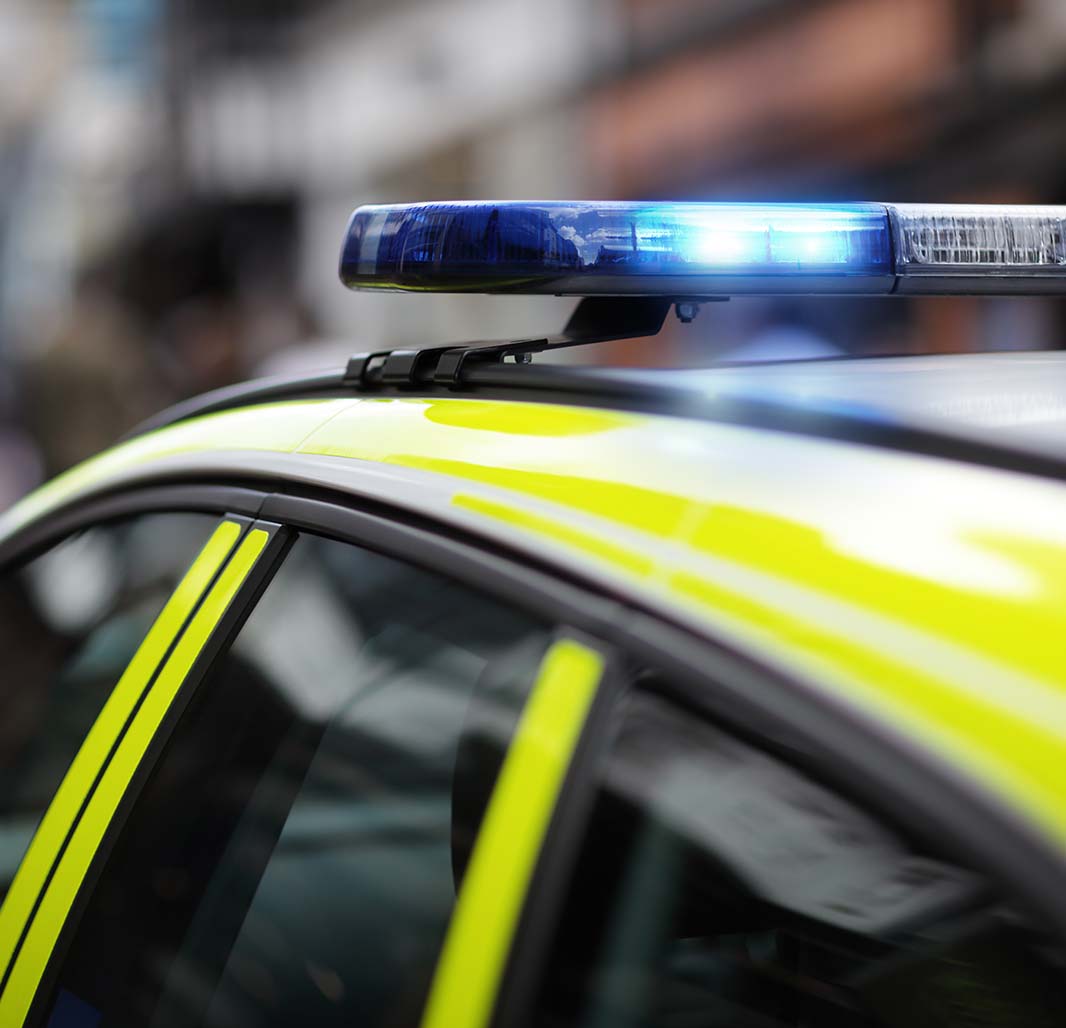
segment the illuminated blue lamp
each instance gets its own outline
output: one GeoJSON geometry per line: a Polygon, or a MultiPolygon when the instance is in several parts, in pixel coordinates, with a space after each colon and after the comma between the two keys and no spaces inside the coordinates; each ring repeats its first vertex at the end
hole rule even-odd
{"type": "Polygon", "coordinates": [[[850,205],[587,202],[518,203],[462,202],[358,207],[350,219],[339,271],[344,284],[357,289],[576,295],[639,295],[690,298],[744,294],[1033,293],[1066,291],[1066,207],[854,204],[850,205]]]}
{"type": "Polygon", "coordinates": [[[721,295],[740,292],[887,292],[892,288],[893,270],[889,222],[883,206],[860,204],[831,205],[656,203],[491,203],[473,202],[360,207],[351,218],[341,260],[341,279],[351,288],[593,295],[721,295]]]}

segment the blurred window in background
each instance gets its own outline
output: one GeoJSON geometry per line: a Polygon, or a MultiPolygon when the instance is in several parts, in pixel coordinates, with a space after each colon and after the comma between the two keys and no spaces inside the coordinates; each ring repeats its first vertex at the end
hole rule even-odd
{"type": "Polygon", "coordinates": [[[553,1028],[687,1028],[698,1025],[920,1028],[1060,1025],[1064,998],[1061,972],[1015,912],[1002,903],[979,875],[936,856],[805,776],[655,695],[635,695],[630,703],[602,776],[600,791],[547,953],[550,964],[530,1021],[553,1028]]]}
{"type": "Polygon", "coordinates": [[[302,535],[235,641],[197,691],[119,838],[74,938],[47,1016],[64,1025],[62,1011],[78,1011],[99,1027],[358,1025],[371,1028],[417,1026],[479,821],[549,638],[549,629],[495,600],[416,567],[342,543],[302,535]]]}
{"type": "Polygon", "coordinates": [[[35,829],[92,724],[152,624],[216,523],[213,517],[191,514],[164,514],[139,517],[85,530],[63,541],[26,564],[0,576],[0,659],[4,668],[0,691],[0,901],[6,894],[35,829]]]}

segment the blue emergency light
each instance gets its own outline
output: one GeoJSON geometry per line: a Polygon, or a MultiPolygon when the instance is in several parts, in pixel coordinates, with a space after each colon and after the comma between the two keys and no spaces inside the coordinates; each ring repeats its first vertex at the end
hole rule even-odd
{"type": "Polygon", "coordinates": [[[1066,292],[1066,208],[957,205],[654,203],[622,202],[454,202],[360,206],[350,218],[339,270],[344,283],[354,289],[610,296],[652,296],[688,299],[746,294],[1033,293],[1066,292]]]}

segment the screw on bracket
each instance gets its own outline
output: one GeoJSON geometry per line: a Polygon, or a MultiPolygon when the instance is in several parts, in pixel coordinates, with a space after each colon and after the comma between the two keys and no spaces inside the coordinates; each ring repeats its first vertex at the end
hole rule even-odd
{"type": "Polygon", "coordinates": [[[700,311],[700,304],[696,302],[678,302],[675,306],[676,315],[680,322],[687,324],[691,323],[700,311]]]}

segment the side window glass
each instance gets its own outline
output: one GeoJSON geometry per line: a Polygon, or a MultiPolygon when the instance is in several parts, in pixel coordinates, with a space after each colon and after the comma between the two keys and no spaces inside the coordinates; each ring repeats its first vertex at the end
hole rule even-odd
{"type": "Polygon", "coordinates": [[[1064,999],[1060,958],[974,871],[953,864],[869,816],[854,804],[793,769],[654,695],[634,695],[602,773],[600,789],[563,904],[530,1020],[540,1028],[683,1028],[690,1025],[845,1028],[979,1025],[992,1028],[1059,1023],[1064,999]]]}
{"type": "Polygon", "coordinates": [[[81,531],[29,562],[0,575],[0,893],[2,901],[41,818],[88,731],[157,615],[216,524],[215,517],[191,514],[143,515],[81,531]]]}
{"type": "Polygon", "coordinates": [[[58,985],[37,1012],[43,1022],[62,1026],[70,1010],[100,1026],[279,1026],[306,1025],[415,1026],[420,1018],[474,836],[531,684],[550,641],[550,628],[496,600],[409,564],[338,542],[301,535],[232,646],[207,676],[177,726],[107,862],[58,974],[58,985]]]}

